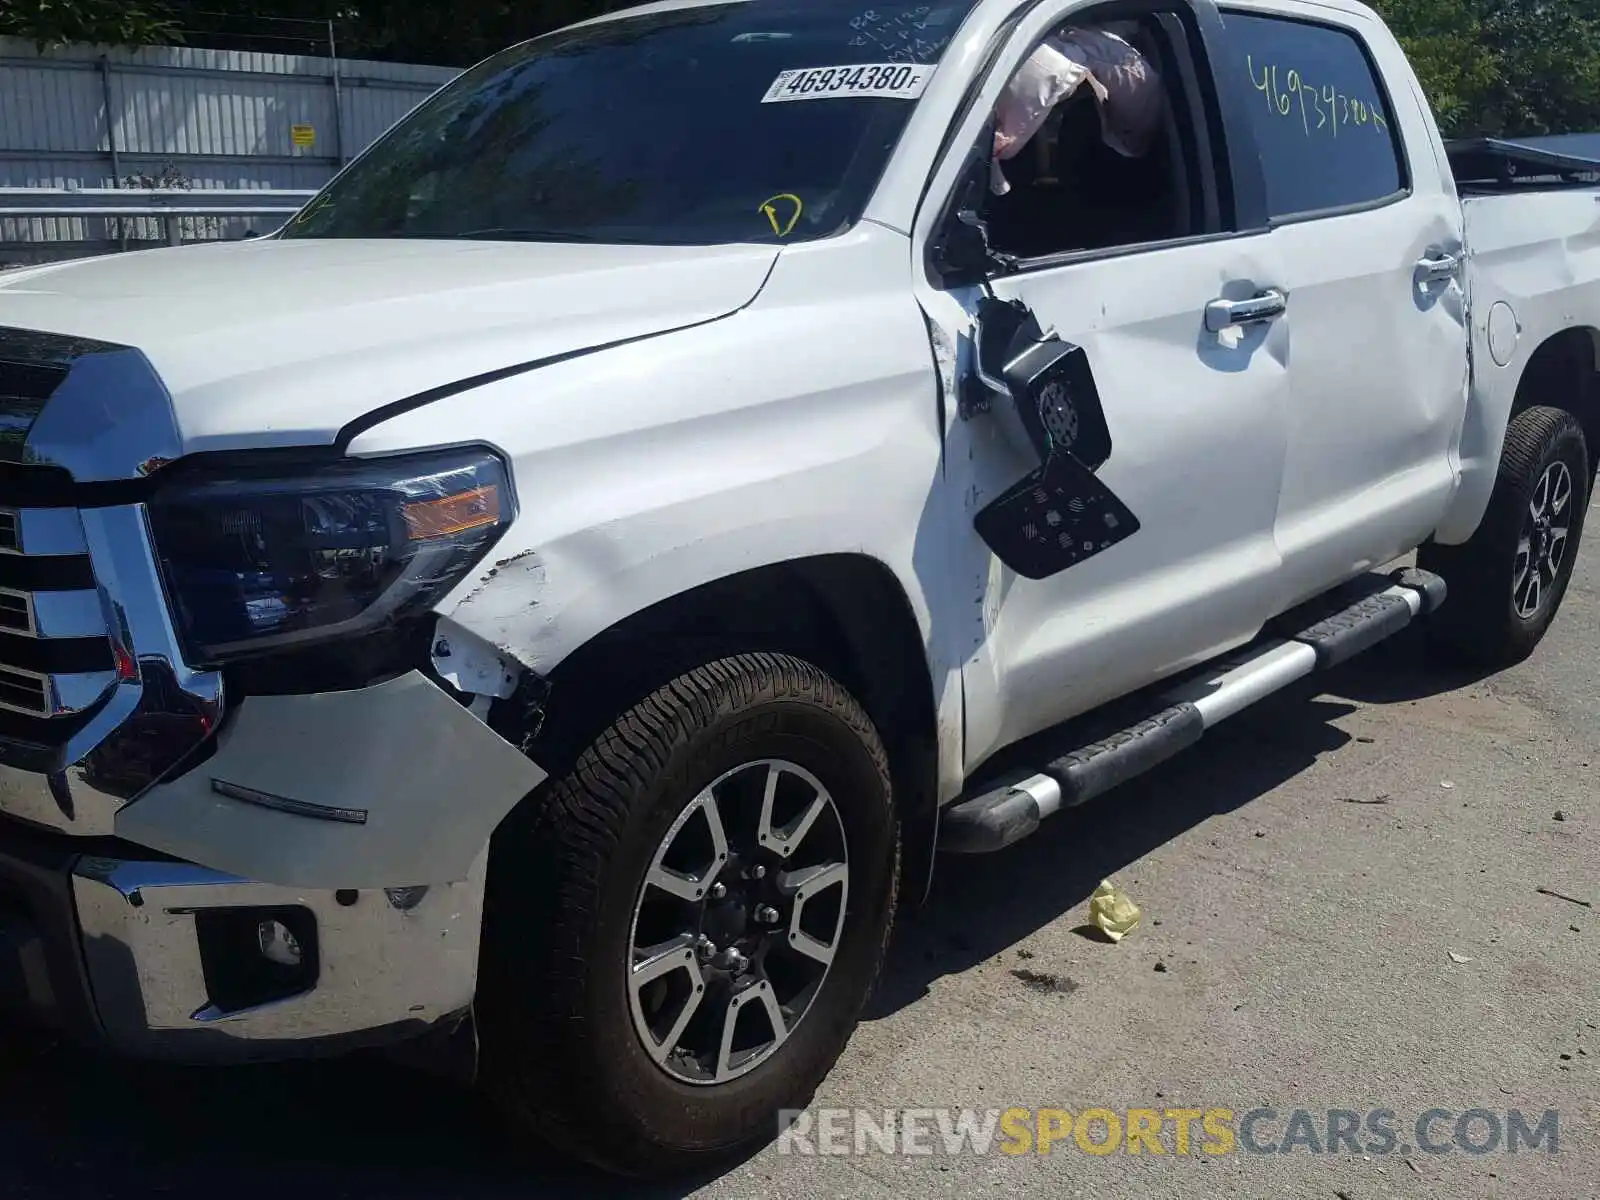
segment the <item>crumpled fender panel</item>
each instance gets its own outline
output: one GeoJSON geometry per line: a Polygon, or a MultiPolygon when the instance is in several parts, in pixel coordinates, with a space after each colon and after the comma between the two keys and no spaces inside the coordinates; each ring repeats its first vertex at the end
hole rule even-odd
{"type": "Polygon", "coordinates": [[[117,814],[116,835],[145,846],[258,882],[317,889],[398,887],[464,881],[502,818],[547,775],[422,674],[415,672],[360,690],[309,695],[252,697],[244,701],[218,735],[216,753],[175,781],[158,786],[117,814]]]}

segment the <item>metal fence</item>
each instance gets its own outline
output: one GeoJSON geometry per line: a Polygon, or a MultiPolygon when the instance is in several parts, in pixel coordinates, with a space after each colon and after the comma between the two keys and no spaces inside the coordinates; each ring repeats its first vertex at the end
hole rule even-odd
{"type": "Polygon", "coordinates": [[[141,229],[158,228],[166,245],[176,246],[193,240],[218,240],[222,221],[233,220],[249,224],[246,235],[272,233],[317,194],[309,190],[269,189],[206,189],[195,191],[176,189],[83,189],[73,190],[0,188],[0,219],[78,219],[109,218],[141,229]]]}
{"type": "MultiPolygon", "coordinates": [[[[40,52],[28,41],[0,37],[0,187],[72,189],[122,188],[175,190],[250,189],[303,190],[319,188],[336,170],[457,73],[453,69],[348,59],[173,47],[110,49],[74,46],[40,52]]],[[[172,222],[150,217],[0,215],[0,265],[168,243],[172,222]]],[[[244,236],[248,223],[240,218],[199,214],[183,217],[185,239],[244,236]]]]}

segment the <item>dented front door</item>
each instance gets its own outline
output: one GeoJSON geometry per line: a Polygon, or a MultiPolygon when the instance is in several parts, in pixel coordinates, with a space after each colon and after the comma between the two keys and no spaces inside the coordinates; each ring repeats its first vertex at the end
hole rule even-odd
{"type": "MultiPolygon", "coordinates": [[[[1091,404],[1099,403],[1110,447],[1080,499],[1067,487],[1062,525],[1102,487],[1137,520],[1133,535],[1082,545],[1055,574],[1031,580],[1005,566],[972,526],[980,512],[1040,464],[1032,443],[1003,400],[985,412],[949,405],[946,467],[952,492],[962,499],[957,555],[975,599],[965,669],[968,764],[973,766],[997,748],[1252,638],[1272,611],[1273,576],[1281,563],[1272,535],[1286,442],[1284,347],[1275,322],[1251,323],[1220,332],[1206,329],[1206,306],[1221,297],[1253,296],[1272,275],[1266,236],[1160,247],[1013,274],[994,283],[996,296],[1027,306],[1044,332],[1080,348],[1093,381],[1091,404]]],[[[972,369],[964,322],[978,295],[929,290],[921,297],[931,323],[957,353],[956,379],[972,369]]],[[[1083,410],[1066,419],[1064,428],[1082,430],[1096,415],[1083,410]]],[[[1052,536],[1051,504],[1044,505],[1037,533],[1052,536]]]]}

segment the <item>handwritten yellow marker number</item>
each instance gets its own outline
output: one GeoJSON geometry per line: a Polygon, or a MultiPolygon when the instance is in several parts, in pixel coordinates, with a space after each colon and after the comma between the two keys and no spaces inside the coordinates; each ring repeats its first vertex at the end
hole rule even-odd
{"type": "Polygon", "coordinates": [[[760,206],[760,211],[766,215],[776,235],[780,237],[788,237],[797,224],[803,212],[803,203],[798,196],[786,193],[771,197],[760,206]],[[778,204],[782,201],[786,201],[793,206],[793,211],[786,224],[781,219],[778,204]]]}
{"type": "Polygon", "coordinates": [[[330,203],[326,195],[317,198],[294,218],[294,224],[298,226],[309,220],[330,203]]]}

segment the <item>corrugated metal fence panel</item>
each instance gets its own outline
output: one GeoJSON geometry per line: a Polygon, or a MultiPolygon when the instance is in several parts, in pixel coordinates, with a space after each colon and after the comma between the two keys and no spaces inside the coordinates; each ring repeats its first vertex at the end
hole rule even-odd
{"type": "MultiPolygon", "coordinates": [[[[457,72],[453,69],[421,65],[177,47],[118,49],[72,46],[39,52],[29,41],[0,37],[0,186],[91,187],[119,185],[130,177],[158,178],[174,171],[193,188],[317,188],[329,179],[343,159],[351,159],[457,72]],[[112,170],[106,99],[108,92],[121,178],[112,170]],[[294,144],[294,126],[311,126],[313,145],[294,144]],[[337,68],[341,102],[336,109],[333,79],[337,68]]],[[[83,241],[109,249],[163,237],[156,221],[42,218],[0,220],[0,248],[44,242],[83,241]]],[[[240,236],[249,224],[244,219],[185,218],[186,237],[240,236]]]]}
{"type": "Polygon", "coordinates": [[[199,156],[291,156],[332,152],[332,146],[305,151],[291,141],[291,126],[308,123],[318,134],[318,140],[329,139],[334,128],[333,92],[326,80],[311,84],[293,77],[241,75],[234,78],[141,70],[136,73],[114,72],[112,94],[119,132],[119,148],[133,155],[151,154],[181,158],[199,156]]]}
{"type": "Polygon", "coordinates": [[[0,66],[0,146],[36,151],[71,150],[103,150],[106,145],[104,106],[99,79],[92,66],[53,64],[0,66]]]}
{"type": "MultiPolygon", "coordinates": [[[[0,36],[0,58],[32,60],[39,63],[95,63],[104,56],[114,68],[224,72],[245,72],[325,78],[333,74],[333,60],[325,57],[207,49],[181,46],[154,46],[131,48],[104,48],[78,44],[41,51],[26,39],[0,36]]],[[[339,74],[410,85],[440,86],[458,74],[456,68],[345,58],[339,59],[339,74]]]]}
{"type": "Polygon", "coordinates": [[[349,141],[351,157],[369,145],[410,112],[426,96],[413,92],[398,91],[388,88],[357,86],[344,89],[345,126],[349,141]]]}

